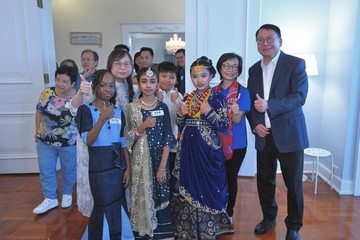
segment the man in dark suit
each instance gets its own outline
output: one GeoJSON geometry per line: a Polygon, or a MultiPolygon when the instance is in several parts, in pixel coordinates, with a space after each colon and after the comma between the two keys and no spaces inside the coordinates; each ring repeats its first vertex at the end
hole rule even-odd
{"type": "Polygon", "coordinates": [[[280,29],[276,26],[271,24],[265,24],[256,31],[256,39],[259,53],[264,57],[249,69],[248,88],[253,104],[250,111],[247,115],[248,120],[255,136],[255,147],[257,151],[257,181],[258,193],[263,215],[263,220],[255,226],[255,234],[264,234],[272,227],[276,225],[276,220],[278,208],[275,198],[277,162],[279,160],[284,181],[288,191],[287,197],[288,213],[285,222],[287,229],[286,239],[300,239],[298,231],[302,227],[303,213],[303,202],[302,181],[304,157],[303,149],[307,148],[309,144],[306,127],[305,119],[302,109],[306,99],[308,90],[308,82],[304,60],[284,53],[280,49],[282,42],[280,29]]]}

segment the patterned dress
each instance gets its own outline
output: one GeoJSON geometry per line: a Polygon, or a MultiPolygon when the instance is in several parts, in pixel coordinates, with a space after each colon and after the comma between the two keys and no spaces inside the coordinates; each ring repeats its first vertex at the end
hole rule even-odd
{"type": "MultiPolygon", "coordinates": [[[[219,93],[212,91],[208,99],[211,109],[208,113],[197,118],[191,117],[187,115],[183,117],[178,117],[178,124],[182,129],[177,156],[173,173],[175,180],[173,188],[172,207],[173,213],[172,217],[175,231],[176,239],[215,239],[222,234],[233,233],[234,229],[227,214],[226,207],[228,195],[228,190],[226,177],[225,160],[219,136],[220,131],[226,131],[228,127],[229,121],[227,117],[227,110],[226,99],[219,93]]],[[[194,105],[198,102],[202,95],[197,91],[192,100],[194,105]]]]}
{"type": "Polygon", "coordinates": [[[116,105],[120,107],[123,112],[127,111],[126,110],[126,107],[129,102],[129,96],[128,85],[126,81],[124,82],[115,82],[116,86],[116,94],[117,92],[116,101],[116,105]]]}
{"type": "Polygon", "coordinates": [[[167,181],[161,184],[156,179],[156,174],[162,157],[163,147],[176,145],[176,140],[172,132],[168,107],[165,103],[159,102],[153,110],[145,110],[141,108],[138,102],[129,104],[126,113],[126,121],[125,134],[129,151],[131,151],[131,169],[132,173],[131,194],[131,223],[136,239],[159,239],[170,238],[174,236],[169,203],[170,199],[169,182],[170,173],[167,171],[167,181]],[[147,128],[145,134],[135,141],[135,134],[136,130],[142,123],[150,115],[152,111],[163,111],[163,115],[156,117],[156,125],[152,128],[147,128]]]}

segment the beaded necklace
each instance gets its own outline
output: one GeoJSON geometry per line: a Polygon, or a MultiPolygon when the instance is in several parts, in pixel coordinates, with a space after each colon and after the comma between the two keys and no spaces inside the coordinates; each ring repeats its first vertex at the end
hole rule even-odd
{"type": "Polygon", "coordinates": [[[154,102],[150,104],[145,103],[142,99],[143,98],[140,98],[140,102],[145,106],[148,107],[152,107],[153,106],[157,103],[158,99],[156,98],[154,102]]]}
{"type": "Polygon", "coordinates": [[[199,100],[196,104],[194,108],[193,105],[193,101],[192,101],[196,94],[196,90],[190,93],[186,101],[186,105],[188,106],[189,111],[188,116],[190,116],[194,118],[199,118],[200,116],[200,110],[199,112],[202,103],[206,100],[204,99],[208,99],[211,93],[211,87],[204,92],[199,100]]]}

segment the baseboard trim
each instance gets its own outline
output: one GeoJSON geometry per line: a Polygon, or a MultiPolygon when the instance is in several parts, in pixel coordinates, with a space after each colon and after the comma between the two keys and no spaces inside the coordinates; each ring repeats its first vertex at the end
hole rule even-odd
{"type": "MultiPolygon", "coordinates": [[[[349,180],[344,180],[339,177],[340,176],[334,175],[333,178],[333,189],[340,195],[352,195],[354,194],[353,189],[353,181],[349,180]]],[[[320,162],[319,165],[319,172],[318,176],[323,180],[330,186],[331,186],[331,171],[324,165],[320,162]]],[[[305,162],[304,165],[304,173],[312,173],[312,162],[305,162]]]]}

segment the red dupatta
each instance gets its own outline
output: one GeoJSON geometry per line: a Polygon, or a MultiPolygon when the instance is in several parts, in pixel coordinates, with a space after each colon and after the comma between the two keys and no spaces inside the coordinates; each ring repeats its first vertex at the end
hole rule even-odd
{"type": "MultiPolygon", "coordinates": [[[[222,141],[222,147],[224,154],[226,160],[230,160],[232,158],[233,152],[234,143],[233,142],[233,136],[231,119],[233,115],[233,113],[231,109],[231,107],[234,101],[236,101],[238,92],[239,92],[239,86],[238,82],[234,81],[233,81],[230,87],[228,95],[226,97],[227,102],[228,106],[228,118],[230,119],[230,123],[226,132],[220,132],[220,137],[222,141]]],[[[221,87],[222,81],[218,86],[214,87],[216,92],[220,92],[221,91],[221,87]]]]}

